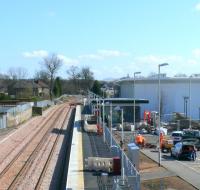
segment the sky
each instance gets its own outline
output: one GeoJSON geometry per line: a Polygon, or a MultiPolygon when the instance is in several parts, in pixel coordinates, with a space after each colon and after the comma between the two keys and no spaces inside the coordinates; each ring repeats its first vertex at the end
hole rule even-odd
{"type": "Polygon", "coordinates": [[[52,53],[56,53],[59,58],[63,61],[63,65],[58,74],[63,78],[67,78],[67,70],[73,65],[80,68],[88,66],[94,74],[94,77],[99,80],[124,77],[128,75],[132,77],[134,72],[140,71],[142,76],[148,76],[149,74],[158,72],[158,64],[168,62],[168,66],[162,67],[161,72],[165,73],[169,76],[173,76],[176,74],[187,74],[188,76],[192,74],[200,73],[200,0],[123,0],[56,0],[0,0],[0,73],[6,74],[10,67],[22,67],[28,70],[28,77],[33,77],[36,71],[41,69],[41,63],[44,58],[52,53]]]}

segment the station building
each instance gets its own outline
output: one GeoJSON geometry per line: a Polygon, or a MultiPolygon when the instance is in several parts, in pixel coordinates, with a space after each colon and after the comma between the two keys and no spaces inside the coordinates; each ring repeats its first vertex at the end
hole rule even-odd
{"type": "MultiPolygon", "coordinates": [[[[200,77],[193,77],[189,78],[185,77],[176,77],[170,78],[165,75],[161,74],[160,77],[161,107],[161,114],[162,118],[167,120],[173,112],[177,112],[185,114],[185,116],[190,117],[190,114],[192,119],[199,120],[200,118],[200,77]],[[191,104],[191,114],[190,113],[190,102],[191,104]],[[189,101],[191,96],[191,102],[189,101]]],[[[145,99],[149,100],[149,104],[141,104],[141,118],[145,110],[152,111],[158,111],[158,75],[148,78],[135,78],[135,99],[145,99]]],[[[133,78],[128,78],[118,81],[118,83],[120,86],[120,92],[119,94],[120,98],[133,98],[134,81],[133,78]]]]}

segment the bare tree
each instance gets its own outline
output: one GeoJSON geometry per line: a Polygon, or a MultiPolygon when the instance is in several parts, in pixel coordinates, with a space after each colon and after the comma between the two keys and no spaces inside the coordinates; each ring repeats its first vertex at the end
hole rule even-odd
{"type": "Polygon", "coordinates": [[[60,68],[62,64],[62,60],[58,58],[56,54],[53,54],[49,55],[50,56],[44,58],[42,63],[44,67],[45,70],[43,71],[46,72],[48,74],[50,81],[50,88],[49,92],[50,98],[52,101],[53,88],[53,84],[56,74],[60,68]]]}
{"type": "Polygon", "coordinates": [[[25,68],[21,67],[11,67],[10,69],[9,67],[8,74],[10,79],[15,80],[26,79],[28,74],[27,70],[25,68]]]}
{"type": "Polygon", "coordinates": [[[47,84],[49,84],[49,78],[50,78],[48,73],[42,70],[40,71],[36,71],[34,77],[34,79],[39,80],[41,80],[47,84]]]}
{"type": "Polygon", "coordinates": [[[86,66],[87,67],[83,67],[81,70],[80,75],[84,82],[84,85],[86,89],[87,90],[91,88],[94,80],[93,73],[90,69],[90,68],[86,66]]]}
{"type": "Polygon", "coordinates": [[[67,72],[69,80],[71,80],[74,86],[75,90],[76,92],[77,90],[79,87],[80,72],[78,67],[76,66],[71,66],[67,72]]]}

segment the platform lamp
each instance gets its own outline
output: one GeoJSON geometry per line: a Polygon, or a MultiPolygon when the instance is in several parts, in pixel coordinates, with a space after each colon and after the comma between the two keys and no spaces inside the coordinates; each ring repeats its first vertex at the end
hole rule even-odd
{"type": "Polygon", "coordinates": [[[192,74],[189,78],[189,111],[190,115],[189,122],[189,129],[193,128],[192,127],[191,122],[191,84],[192,74]]]}
{"type": "MultiPolygon", "coordinates": [[[[133,116],[134,129],[136,128],[135,123],[135,78],[137,74],[141,74],[141,72],[134,72],[134,78],[133,91],[134,105],[134,111],[133,109],[134,112],[133,114],[134,118],[133,116]]],[[[134,134],[134,136],[135,136],[135,135],[134,134]]]]}
{"type": "Polygon", "coordinates": [[[124,155],[123,151],[124,141],[124,136],[123,121],[124,118],[123,113],[123,108],[120,108],[120,106],[117,106],[113,109],[116,111],[121,111],[121,118],[122,132],[122,136],[121,140],[122,138],[121,142],[122,140],[121,155],[121,177],[124,185],[125,178],[125,174],[123,173],[125,173],[124,166],[124,155]]]}
{"type": "Polygon", "coordinates": [[[102,115],[103,123],[103,140],[105,144],[105,102],[103,97],[103,103],[102,101],[103,107],[103,117],[102,115]]]}
{"type": "Polygon", "coordinates": [[[161,97],[159,96],[161,96],[160,89],[160,69],[161,67],[169,65],[168,63],[161,63],[163,64],[159,64],[158,67],[158,120],[159,136],[159,140],[158,155],[158,161],[159,161],[158,165],[161,166],[161,150],[160,146],[161,146],[160,138],[161,134],[160,129],[161,126],[159,125],[161,125],[160,120],[160,114],[161,116],[160,110],[161,112],[160,107],[161,107],[160,105],[160,101],[161,97]]]}
{"type": "Polygon", "coordinates": [[[105,105],[110,107],[110,114],[109,112],[110,118],[110,149],[112,146],[112,101],[110,102],[106,102],[105,105]]]}

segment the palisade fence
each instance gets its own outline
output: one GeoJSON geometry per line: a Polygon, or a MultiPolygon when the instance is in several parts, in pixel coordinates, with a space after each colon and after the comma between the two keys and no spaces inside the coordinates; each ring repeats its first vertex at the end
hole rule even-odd
{"type": "Polygon", "coordinates": [[[0,112],[0,129],[6,128],[6,114],[1,114],[0,112]]]}
{"type": "Polygon", "coordinates": [[[15,106],[0,106],[0,113],[7,113],[13,116],[15,116],[20,113],[32,108],[33,104],[32,102],[28,103],[22,104],[15,106]]]}
{"type": "Polygon", "coordinates": [[[18,106],[6,105],[0,106],[0,129],[8,127],[7,126],[7,119],[8,117],[11,118],[16,121],[15,124],[16,125],[20,124],[19,123],[20,114],[27,111],[27,110],[32,109],[33,106],[42,107],[42,108],[54,105],[54,102],[49,100],[46,100],[37,102],[32,102],[16,105],[18,106]]]}
{"type": "Polygon", "coordinates": [[[122,151],[121,147],[117,144],[115,139],[111,135],[110,131],[106,126],[105,129],[105,139],[108,146],[110,147],[117,147],[118,155],[123,155],[124,161],[123,166],[124,164],[125,178],[130,186],[131,189],[136,190],[140,190],[140,175],[136,168],[134,166],[129,159],[125,153],[123,152],[122,151]],[[112,139],[112,146],[111,145],[111,137],[112,139]]]}

